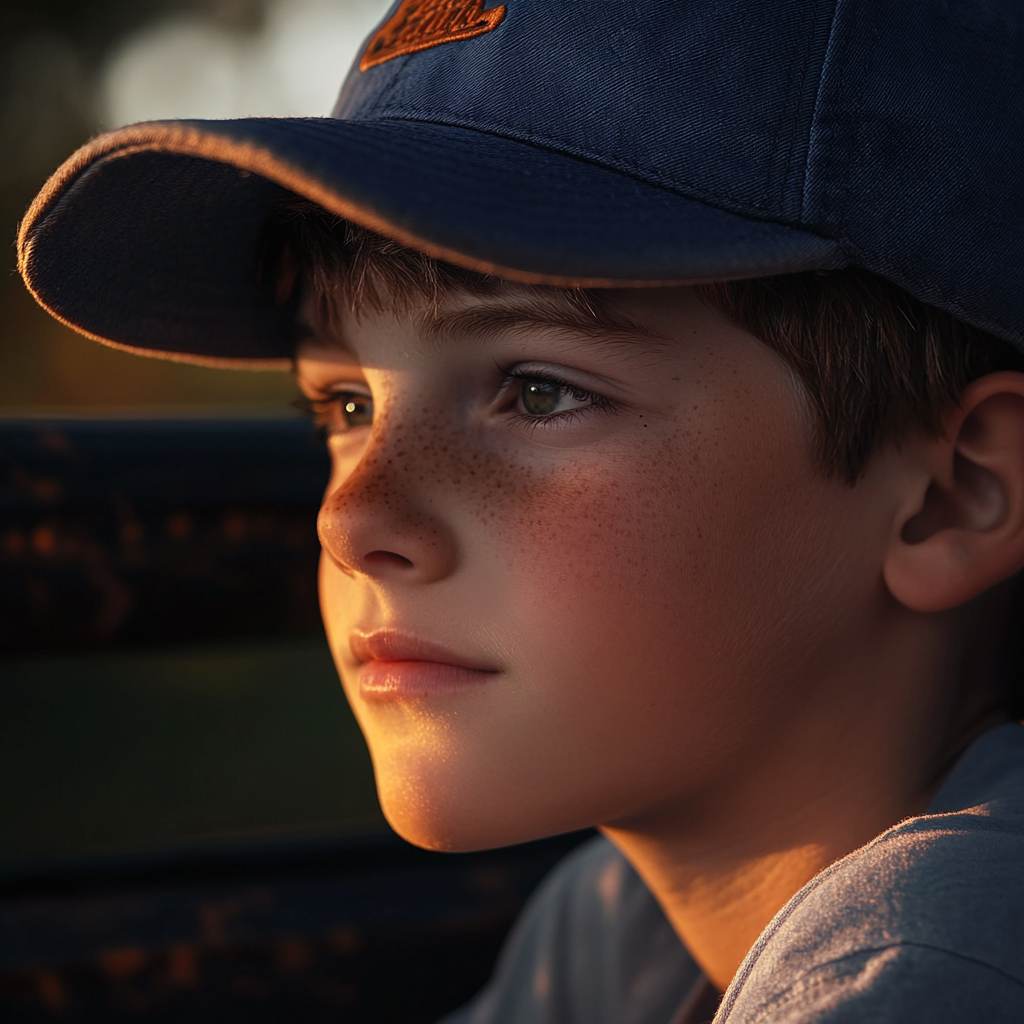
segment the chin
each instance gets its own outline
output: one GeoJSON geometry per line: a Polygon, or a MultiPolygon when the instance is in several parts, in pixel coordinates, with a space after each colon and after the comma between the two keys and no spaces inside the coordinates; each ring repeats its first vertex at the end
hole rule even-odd
{"type": "Polygon", "coordinates": [[[377,763],[375,767],[379,800],[388,823],[406,841],[429,850],[449,852],[470,852],[519,844],[585,827],[591,822],[563,820],[563,816],[537,805],[536,796],[513,782],[502,784],[502,780],[480,777],[485,773],[468,771],[449,774],[421,764],[411,770],[407,762],[401,770],[392,770],[390,765],[377,763]]]}
{"type": "Polygon", "coordinates": [[[550,726],[550,737],[517,721],[516,707],[469,700],[440,708],[430,704],[395,703],[374,705],[353,701],[372,758],[380,805],[391,827],[408,842],[433,851],[468,852],[514,845],[585,828],[603,820],[608,808],[605,781],[588,758],[566,750],[559,728],[550,726]]]}
{"type": "Polygon", "coordinates": [[[454,791],[436,778],[424,779],[408,775],[377,771],[378,793],[383,812],[390,826],[405,840],[424,849],[447,852],[469,852],[517,844],[550,834],[537,824],[527,821],[497,800],[481,799],[482,795],[467,793],[462,785],[454,791]]]}

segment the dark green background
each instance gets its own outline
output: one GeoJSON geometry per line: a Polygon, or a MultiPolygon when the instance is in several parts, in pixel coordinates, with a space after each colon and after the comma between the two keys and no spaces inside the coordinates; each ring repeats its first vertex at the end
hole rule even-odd
{"type": "Polygon", "coordinates": [[[145,650],[36,656],[0,661],[0,866],[217,841],[241,841],[310,836],[349,831],[375,831],[384,827],[375,797],[368,754],[348,707],[323,640],[312,639],[217,644],[145,650]]]}

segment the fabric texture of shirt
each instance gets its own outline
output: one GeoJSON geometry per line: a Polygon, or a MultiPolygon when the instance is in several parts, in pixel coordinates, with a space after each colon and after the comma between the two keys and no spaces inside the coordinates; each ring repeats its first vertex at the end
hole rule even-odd
{"type": "MultiPolygon", "coordinates": [[[[908,819],[819,873],[778,912],[745,958],[714,1015],[715,1024],[948,1024],[1024,1022],[1024,727],[1013,722],[986,732],[966,751],[922,816],[908,819]]],[[[445,1018],[442,1024],[700,1024],[707,1019],[707,983],[642,881],[609,841],[597,837],[569,855],[534,894],[509,937],[491,981],[470,1005],[445,1018]]]]}

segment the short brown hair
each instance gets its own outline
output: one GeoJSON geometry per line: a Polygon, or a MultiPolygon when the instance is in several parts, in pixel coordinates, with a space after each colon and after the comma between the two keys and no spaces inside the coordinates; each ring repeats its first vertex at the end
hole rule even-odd
{"type": "MultiPolygon", "coordinates": [[[[778,353],[803,383],[812,411],[819,465],[826,474],[856,482],[874,451],[914,427],[937,436],[943,419],[971,380],[999,369],[1024,369],[1024,358],[1005,342],[919,300],[882,278],[851,268],[697,285],[699,298],[778,353]]],[[[483,295],[502,288],[502,280],[438,260],[340,218],[299,197],[287,197],[276,202],[261,243],[260,278],[282,304],[295,300],[301,283],[315,296],[315,315],[325,323],[336,321],[339,302],[356,312],[363,309],[406,308],[424,301],[436,307],[452,289],[483,295]]],[[[600,290],[553,289],[581,307],[600,315],[600,290]]]]}

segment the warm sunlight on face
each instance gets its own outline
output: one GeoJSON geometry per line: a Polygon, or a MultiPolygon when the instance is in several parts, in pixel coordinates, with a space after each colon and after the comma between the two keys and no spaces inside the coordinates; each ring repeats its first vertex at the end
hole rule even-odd
{"type": "Polygon", "coordinates": [[[344,686],[369,743],[384,811],[401,835],[426,847],[464,849],[502,845],[592,825],[638,821],[669,808],[700,814],[791,733],[807,729],[823,696],[814,690],[819,676],[861,635],[850,614],[878,584],[877,562],[863,553],[884,540],[886,524],[875,529],[857,488],[826,480],[814,469],[808,420],[799,387],[776,354],[699,303],[689,289],[609,292],[602,329],[584,332],[558,318],[556,301],[536,303],[530,289],[510,287],[496,296],[454,299],[439,317],[347,316],[338,339],[313,337],[300,347],[299,379],[329,429],[334,470],[321,513],[323,615],[344,686]]]}

